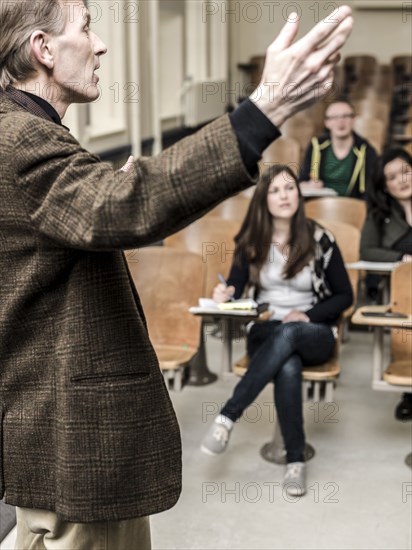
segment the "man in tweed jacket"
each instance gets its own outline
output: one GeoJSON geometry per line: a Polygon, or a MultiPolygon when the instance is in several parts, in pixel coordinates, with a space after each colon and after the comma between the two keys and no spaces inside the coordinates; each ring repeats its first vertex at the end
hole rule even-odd
{"type": "Polygon", "coordinates": [[[264,148],[279,135],[276,126],[313,99],[313,89],[324,85],[352,26],[349,7],[341,7],[335,23],[321,23],[294,45],[297,23],[288,23],[270,49],[259,93],[229,116],[224,116],[156,158],[143,158],[129,164],[125,170],[115,173],[111,167],[83,149],[61,122],[69,103],[93,101],[98,97],[96,70],[107,48],[89,28],[90,17],[81,0],[0,1],[0,97],[1,226],[0,275],[0,497],[18,508],[17,547],[54,548],[131,550],[151,547],[147,516],[174,506],[181,490],[181,450],[178,426],[147,332],[141,304],[130,277],[122,250],[146,245],[182,228],[224,199],[255,182],[256,164],[264,148]],[[286,97],[281,89],[293,81],[300,93],[286,97]],[[264,84],[278,82],[279,90],[264,84]]]}

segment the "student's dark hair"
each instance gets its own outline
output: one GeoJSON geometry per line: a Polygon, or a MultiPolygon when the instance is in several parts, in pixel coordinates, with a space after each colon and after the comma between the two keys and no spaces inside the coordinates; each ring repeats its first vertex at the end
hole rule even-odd
{"type": "Polygon", "coordinates": [[[368,209],[378,225],[382,225],[387,217],[388,218],[393,207],[398,208],[400,212],[404,215],[404,210],[399,204],[397,200],[392,197],[386,190],[386,180],[384,170],[386,165],[396,159],[400,159],[404,161],[412,168],[412,156],[405,150],[401,148],[392,148],[383,153],[378,162],[369,187],[367,190],[368,202],[368,209]]]}
{"type": "Polygon", "coordinates": [[[274,164],[261,175],[241,228],[236,238],[236,250],[235,257],[238,262],[245,260],[250,264],[250,284],[259,288],[259,274],[268,256],[272,242],[273,226],[273,218],[267,207],[267,197],[270,184],[277,175],[282,174],[296,185],[299,195],[299,203],[298,208],[291,222],[290,242],[288,244],[288,257],[285,257],[284,278],[289,279],[293,277],[303,269],[314,255],[314,223],[306,218],[304,210],[303,200],[296,175],[287,165],[274,164]]]}

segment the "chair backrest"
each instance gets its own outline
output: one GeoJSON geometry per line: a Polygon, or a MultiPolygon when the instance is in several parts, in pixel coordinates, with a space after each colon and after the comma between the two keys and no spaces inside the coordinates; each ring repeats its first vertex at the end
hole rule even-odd
{"type": "Polygon", "coordinates": [[[305,202],[305,212],[308,217],[315,219],[324,219],[340,221],[351,225],[361,230],[363,226],[366,216],[366,202],[360,199],[348,197],[321,197],[323,198],[313,199],[305,202]]]}
{"type": "Polygon", "coordinates": [[[250,198],[243,194],[238,194],[222,202],[213,209],[207,213],[205,217],[221,218],[227,220],[242,222],[245,216],[249,206],[250,202],[250,198]]]}
{"type": "Polygon", "coordinates": [[[412,57],[409,53],[409,55],[401,55],[393,57],[391,61],[391,66],[392,64],[394,74],[395,84],[401,84],[406,81],[410,81],[412,78],[412,57]]]}
{"type": "Polygon", "coordinates": [[[367,55],[351,55],[344,58],[344,69],[346,78],[349,82],[358,81],[371,82],[378,67],[377,59],[373,56],[367,55]]]}
{"type": "Polygon", "coordinates": [[[361,136],[370,142],[370,143],[376,150],[379,154],[382,152],[386,137],[386,133],[385,124],[383,121],[368,115],[369,116],[359,116],[355,118],[354,125],[354,130],[361,136]]]}
{"type": "MultiPolygon", "coordinates": [[[[407,262],[399,265],[391,274],[391,282],[390,287],[392,311],[404,313],[408,314],[412,314],[412,262],[407,262]]],[[[408,360],[412,361],[412,329],[408,328],[391,329],[391,343],[392,357],[394,361],[403,360],[408,360]]]]}
{"type": "Polygon", "coordinates": [[[253,67],[250,75],[251,87],[256,88],[259,84],[262,76],[265,60],[265,55],[255,55],[250,58],[250,63],[253,67]]]}
{"type": "Polygon", "coordinates": [[[287,164],[295,173],[299,173],[301,150],[299,142],[295,139],[290,137],[280,137],[269,145],[262,154],[262,158],[260,164],[263,170],[274,164],[287,164]]]}
{"type": "MultiPolygon", "coordinates": [[[[335,97],[341,97],[345,95],[345,73],[344,69],[343,64],[335,65],[333,69],[333,79],[332,92],[335,97]]],[[[326,102],[328,102],[328,94],[326,94],[326,102]]]]}
{"type": "Polygon", "coordinates": [[[183,249],[199,254],[206,269],[206,274],[204,286],[201,295],[207,297],[211,297],[213,292],[214,287],[219,283],[218,274],[221,273],[224,277],[228,276],[232,262],[235,246],[234,237],[238,232],[240,227],[240,223],[235,221],[206,216],[198,220],[179,232],[165,239],[164,243],[165,247],[169,247],[183,249]]]}
{"type": "Polygon", "coordinates": [[[200,255],[184,250],[179,250],[158,246],[139,249],[126,255],[130,272],[142,303],[148,326],[149,335],[154,347],[168,345],[196,349],[199,344],[201,319],[189,313],[188,308],[197,305],[203,290],[205,273],[205,266],[200,255]]]}
{"type": "MultiPolygon", "coordinates": [[[[328,101],[324,97],[324,99],[316,102],[309,107],[305,109],[304,113],[311,120],[314,125],[314,135],[322,135],[325,131],[325,112],[329,105],[328,101]]],[[[338,90],[338,83],[334,81],[333,84],[335,90],[338,90]]],[[[333,90],[333,88],[330,89],[333,90]]]]}
{"type": "Polygon", "coordinates": [[[394,79],[392,67],[391,65],[380,64],[374,79],[373,87],[376,91],[378,96],[387,101],[391,101],[393,93],[394,83],[394,79]]]}
{"type": "Polygon", "coordinates": [[[412,121],[409,121],[404,127],[404,136],[411,136],[412,138],[412,121]]]}
{"type": "MultiPolygon", "coordinates": [[[[319,219],[321,218],[315,220],[326,229],[330,231],[334,236],[337,244],[340,250],[345,263],[352,263],[358,261],[359,259],[360,237],[361,233],[359,229],[352,225],[332,219],[319,219]]],[[[351,283],[354,299],[354,304],[356,304],[357,298],[357,293],[359,278],[359,270],[348,269],[347,271],[351,283]]],[[[352,312],[353,306],[351,306],[346,312],[352,312]]],[[[347,316],[345,312],[343,316],[347,316]]]]}
{"type": "Polygon", "coordinates": [[[300,160],[302,160],[308,145],[313,137],[316,133],[316,126],[309,116],[302,112],[289,118],[282,126],[282,135],[286,137],[295,139],[300,144],[300,160]]]}
{"type": "Polygon", "coordinates": [[[384,123],[386,128],[389,122],[390,108],[390,102],[378,99],[366,98],[352,101],[356,113],[361,117],[372,118],[376,118],[384,123]]]}
{"type": "Polygon", "coordinates": [[[350,263],[358,261],[359,257],[360,230],[354,226],[337,220],[331,219],[316,218],[317,222],[326,229],[333,233],[345,263],[350,263]]]}

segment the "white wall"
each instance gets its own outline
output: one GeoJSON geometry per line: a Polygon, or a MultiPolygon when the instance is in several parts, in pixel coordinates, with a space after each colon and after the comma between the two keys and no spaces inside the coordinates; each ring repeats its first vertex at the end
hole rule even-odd
{"type": "MultiPolygon", "coordinates": [[[[142,0],[108,2],[108,0],[94,0],[89,3],[92,14],[92,27],[108,45],[109,53],[103,57],[100,71],[102,96],[93,106],[71,106],[66,122],[85,146],[95,151],[117,146],[132,141],[134,153],[138,154],[140,139],[156,136],[157,145],[160,139],[162,117],[172,116],[173,123],[180,124],[178,90],[186,75],[194,76],[196,80],[210,79],[223,82],[221,93],[223,103],[234,102],[242,92],[246,75],[237,69],[238,62],[247,63],[252,55],[264,54],[267,46],[276,36],[288,16],[295,10],[300,17],[300,36],[339,5],[335,2],[320,0],[142,0]],[[224,83],[228,70],[231,81],[229,86],[224,83]]],[[[376,55],[381,63],[388,63],[393,55],[412,53],[412,0],[346,0],[354,7],[355,27],[342,55],[360,53],[376,55]],[[397,9],[376,9],[376,6],[402,6],[397,9]],[[375,9],[355,8],[366,5],[375,9]]]]}

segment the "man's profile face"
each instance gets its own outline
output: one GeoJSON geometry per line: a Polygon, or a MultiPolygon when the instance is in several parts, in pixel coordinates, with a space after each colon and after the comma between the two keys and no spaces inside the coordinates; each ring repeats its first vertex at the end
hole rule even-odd
{"type": "Polygon", "coordinates": [[[54,64],[52,72],[52,82],[57,85],[65,101],[69,103],[81,103],[93,101],[99,97],[98,76],[94,73],[100,65],[99,57],[107,51],[106,47],[99,37],[90,30],[90,14],[81,0],[66,1],[62,5],[63,11],[66,21],[63,33],[52,38],[54,64]]]}
{"type": "Polygon", "coordinates": [[[339,102],[330,105],[326,111],[325,118],[325,126],[330,132],[332,138],[334,137],[342,139],[348,137],[352,134],[354,123],[354,113],[352,107],[348,104],[343,102],[339,102]]]}

